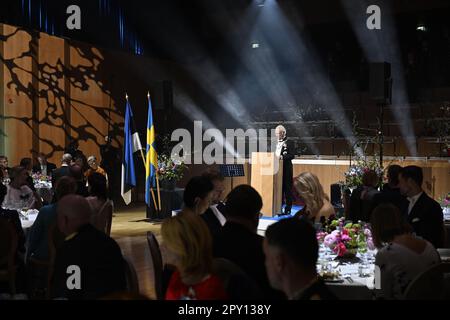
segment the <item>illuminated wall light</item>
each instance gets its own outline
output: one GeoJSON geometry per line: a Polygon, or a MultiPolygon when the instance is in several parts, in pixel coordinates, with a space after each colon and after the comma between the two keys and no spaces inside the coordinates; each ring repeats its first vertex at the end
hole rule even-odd
{"type": "Polygon", "coordinates": [[[259,43],[252,43],[252,49],[258,49],[260,47],[259,43]]]}

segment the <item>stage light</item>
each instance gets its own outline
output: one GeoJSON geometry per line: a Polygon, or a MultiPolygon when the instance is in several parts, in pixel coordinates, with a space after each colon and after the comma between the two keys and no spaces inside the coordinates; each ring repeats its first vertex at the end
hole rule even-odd
{"type": "Polygon", "coordinates": [[[265,3],[265,0],[256,0],[256,2],[257,6],[262,7],[264,7],[265,3]]]}
{"type": "Polygon", "coordinates": [[[260,47],[259,43],[252,43],[252,49],[256,49],[260,47]]]}

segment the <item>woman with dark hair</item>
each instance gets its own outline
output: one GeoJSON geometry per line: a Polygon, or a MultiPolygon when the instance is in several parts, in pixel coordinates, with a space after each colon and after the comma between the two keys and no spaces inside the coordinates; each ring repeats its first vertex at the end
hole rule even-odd
{"type": "Polygon", "coordinates": [[[377,293],[381,298],[390,299],[402,299],[405,290],[410,283],[416,276],[435,264],[440,262],[439,255],[431,243],[425,240],[419,238],[412,234],[412,229],[401,215],[399,209],[391,204],[382,204],[373,211],[371,219],[372,232],[374,244],[379,250],[376,256],[376,260],[375,264],[380,268],[381,288],[377,293]]]}
{"type": "Polygon", "coordinates": [[[88,178],[88,185],[89,197],[86,198],[90,207],[92,212],[91,217],[91,224],[95,226],[100,230],[104,231],[104,223],[103,218],[100,214],[110,202],[108,202],[107,189],[107,184],[106,177],[99,173],[93,172],[88,178]]]}
{"type": "Polygon", "coordinates": [[[32,176],[32,159],[30,158],[22,158],[19,165],[20,167],[24,167],[28,173],[27,181],[27,185],[33,192],[36,191],[36,190],[34,186],[34,182],[32,176]]]}
{"type": "Polygon", "coordinates": [[[211,204],[214,188],[213,184],[209,178],[202,176],[197,176],[190,179],[185,188],[183,198],[185,207],[183,211],[190,211],[198,215],[202,214],[208,209],[211,204]]]}

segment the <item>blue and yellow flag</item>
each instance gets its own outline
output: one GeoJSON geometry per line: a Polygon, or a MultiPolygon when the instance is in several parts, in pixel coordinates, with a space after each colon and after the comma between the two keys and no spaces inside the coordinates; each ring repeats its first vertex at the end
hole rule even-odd
{"type": "Polygon", "coordinates": [[[146,176],[145,199],[146,203],[149,207],[152,200],[151,188],[154,188],[156,184],[157,175],[158,161],[155,143],[155,131],[153,121],[151,100],[148,94],[148,111],[147,134],[146,159],[146,176]]]}

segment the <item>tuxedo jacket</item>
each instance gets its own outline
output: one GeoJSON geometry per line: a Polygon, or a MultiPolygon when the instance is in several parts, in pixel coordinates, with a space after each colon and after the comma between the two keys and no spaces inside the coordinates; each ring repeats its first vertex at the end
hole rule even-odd
{"type": "Polygon", "coordinates": [[[285,138],[284,142],[285,144],[281,151],[281,155],[283,156],[283,186],[285,186],[289,190],[291,185],[292,187],[293,173],[293,168],[292,161],[295,157],[293,142],[286,138],[285,138]]]}
{"type": "MultiPolygon", "coordinates": [[[[48,162],[47,163],[47,175],[51,175],[53,171],[54,170],[56,169],[56,165],[52,163],[48,162]]],[[[38,164],[32,167],[34,168],[32,169],[33,173],[41,173],[41,168],[40,164],[38,164]]]]}
{"type": "MultiPolygon", "coordinates": [[[[431,198],[424,192],[418,199],[408,216],[408,221],[417,235],[427,240],[434,245],[435,248],[442,248],[444,244],[445,233],[442,208],[435,200],[431,198]]],[[[407,208],[406,213],[407,215],[407,208]]]]}
{"type": "Polygon", "coordinates": [[[56,298],[66,298],[70,300],[93,300],[113,293],[126,291],[125,265],[121,250],[117,243],[111,238],[88,223],[87,225],[81,227],[78,232],[72,239],[64,241],[64,244],[57,251],[55,262],[54,272],[52,280],[52,296],[56,298]],[[75,266],[80,267],[80,272],[81,288],[77,290],[70,290],[67,286],[67,281],[70,276],[67,271],[69,266],[75,266]]]}
{"type": "Polygon", "coordinates": [[[53,187],[55,187],[58,180],[64,176],[69,176],[70,174],[68,165],[54,170],[52,173],[52,179],[53,187]]]}

